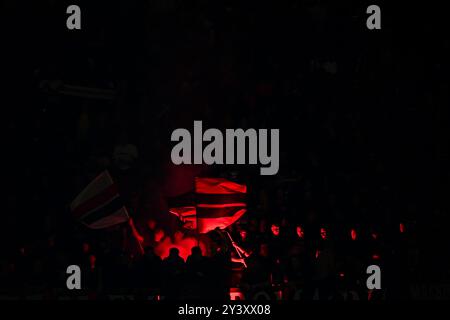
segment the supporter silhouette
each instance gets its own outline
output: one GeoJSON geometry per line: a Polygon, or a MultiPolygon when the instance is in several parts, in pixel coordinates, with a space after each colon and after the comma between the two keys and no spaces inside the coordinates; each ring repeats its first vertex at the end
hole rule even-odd
{"type": "Polygon", "coordinates": [[[171,248],[169,254],[167,258],[163,260],[162,266],[164,275],[163,289],[166,296],[168,300],[178,299],[180,293],[181,283],[182,282],[185,269],[185,264],[184,260],[180,257],[178,248],[171,248]]]}
{"type": "Polygon", "coordinates": [[[188,257],[186,262],[187,270],[191,275],[194,275],[202,277],[205,275],[206,269],[206,257],[203,256],[202,252],[200,247],[196,246],[191,249],[191,255],[188,257]]]}
{"type": "Polygon", "coordinates": [[[327,228],[323,227],[320,230],[320,240],[316,251],[315,258],[316,256],[315,265],[315,279],[316,287],[318,290],[319,295],[319,299],[329,299],[333,296],[335,287],[336,267],[334,247],[332,242],[327,228]]]}
{"type": "Polygon", "coordinates": [[[247,285],[254,286],[260,286],[269,285],[271,280],[272,266],[272,262],[270,257],[270,253],[268,244],[264,243],[259,245],[259,249],[257,253],[248,258],[247,263],[248,267],[244,271],[242,282],[247,285]]]}
{"type": "Polygon", "coordinates": [[[210,299],[216,301],[229,300],[229,290],[231,282],[232,269],[231,250],[229,245],[229,241],[223,233],[219,230],[215,230],[212,234],[213,239],[213,252],[210,260],[209,277],[208,275],[209,281],[210,299]]]}
{"type": "Polygon", "coordinates": [[[208,277],[211,266],[210,267],[209,259],[203,255],[200,247],[196,246],[191,249],[191,255],[187,259],[186,263],[187,275],[186,284],[190,289],[190,296],[194,298],[202,299],[208,299],[208,296],[210,293],[208,289],[208,277]]]}
{"type": "Polygon", "coordinates": [[[162,262],[161,258],[154,253],[154,247],[148,246],[144,248],[145,254],[137,261],[135,269],[135,282],[137,287],[140,288],[156,289],[160,288],[161,284],[162,262]]]}

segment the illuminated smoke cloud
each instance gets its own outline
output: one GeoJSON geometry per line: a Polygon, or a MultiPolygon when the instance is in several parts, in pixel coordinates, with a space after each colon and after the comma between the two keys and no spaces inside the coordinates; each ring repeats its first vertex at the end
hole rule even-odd
{"type": "MultiPolygon", "coordinates": [[[[185,236],[181,231],[177,231],[174,235],[172,240],[170,237],[166,237],[155,246],[155,253],[163,259],[167,258],[169,256],[169,252],[171,248],[176,248],[180,251],[180,256],[186,261],[187,257],[191,254],[191,249],[199,244],[195,237],[185,236]]],[[[199,245],[202,250],[204,256],[206,252],[206,248],[204,243],[200,241],[199,245]]]]}

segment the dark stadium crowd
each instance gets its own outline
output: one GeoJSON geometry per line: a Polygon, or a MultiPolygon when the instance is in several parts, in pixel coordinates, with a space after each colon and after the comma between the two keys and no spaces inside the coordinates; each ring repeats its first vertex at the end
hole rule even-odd
{"type": "Polygon", "coordinates": [[[450,248],[446,241],[449,204],[448,136],[448,83],[442,60],[446,60],[450,41],[430,42],[431,29],[422,28],[412,35],[410,26],[389,27],[390,14],[386,14],[386,25],[379,34],[367,34],[364,5],[315,0],[279,2],[276,6],[262,1],[129,1],[105,5],[83,2],[83,27],[80,33],[68,33],[65,27],[64,4],[48,0],[26,13],[13,1],[5,1],[5,7],[24,17],[19,23],[8,17],[2,20],[14,27],[19,36],[6,36],[5,42],[22,54],[7,52],[9,62],[3,73],[26,80],[10,81],[11,102],[5,109],[4,125],[6,129],[4,183],[9,190],[2,212],[0,231],[0,297],[56,297],[85,295],[93,299],[107,299],[109,295],[131,295],[137,299],[229,299],[230,291],[247,299],[304,299],[410,299],[412,284],[450,282],[450,261],[442,257],[450,248]],[[171,133],[175,128],[191,128],[194,120],[201,120],[208,128],[278,128],[280,132],[280,171],[276,176],[260,177],[257,166],[223,166],[176,168],[170,165],[171,133]],[[167,198],[187,192],[197,174],[234,179],[248,185],[248,212],[226,230],[216,230],[202,236],[184,228],[179,220],[168,212],[167,198]],[[125,224],[104,230],[91,230],[71,217],[69,204],[92,179],[107,168],[112,174],[141,238],[125,224]],[[82,293],[66,288],[68,265],[79,265],[82,270],[82,293]],[[379,265],[382,273],[382,290],[367,290],[367,266],[379,265]],[[51,18],[35,22],[45,12],[51,18]]]}
{"type": "Polygon", "coordinates": [[[409,281],[417,267],[418,257],[414,249],[414,237],[403,223],[399,224],[397,230],[384,230],[354,226],[336,228],[320,225],[314,222],[314,213],[310,212],[309,219],[298,223],[284,219],[278,222],[252,218],[244,219],[225,230],[215,230],[201,236],[178,232],[167,234],[150,219],[148,232],[153,236],[135,240],[127,231],[120,239],[121,243],[114,243],[111,239],[113,234],[127,229],[125,225],[109,234],[64,244],[54,237],[49,238],[47,243],[22,245],[2,267],[1,280],[4,285],[2,289],[17,297],[26,297],[37,293],[43,298],[58,298],[58,294],[67,295],[66,282],[68,275],[65,271],[69,265],[77,265],[81,268],[82,290],[77,295],[84,294],[93,299],[104,299],[113,294],[131,295],[136,299],[186,299],[219,300],[230,299],[230,290],[240,292],[239,299],[253,299],[262,291],[265,299],[337,300],[352,299],[364,300],[408,298],[409,281]],[[383,290],[368,290],[366,283],[368,276],[366,270],[369,265],[378,265],[383,271],[383,290]],[[198,241],[189,247],[181,245],[183,237],[195,237],[198,241]],[[167,253],[155,249],[169,240],[167,253]],[[180,256],[180,250],[189,250],[187,257],[180,256]],[[138,250],[138,241],[142,241],[143,251],[138,250]]]}

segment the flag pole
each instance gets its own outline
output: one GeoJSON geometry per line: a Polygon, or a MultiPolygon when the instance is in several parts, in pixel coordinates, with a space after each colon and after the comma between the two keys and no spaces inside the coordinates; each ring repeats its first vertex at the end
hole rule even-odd
{"type": "Polygon", "coordinates": [[[197,211],[197,204],[195,200],[195,208],[196,216],[195,214],[196,223],[197,243],[197,247],[200,247],[200,241],[199,236],[200,238],[199,227],[197,211]]]}
{"type": "Polygon", "coordinates": [[[243,259],[242,264],[243,262],[244,267],[247,268],[247,264],[245,262],[245,258],[243,258],[241,253],[240,250],[239,250],[235,247],[235,243],[228,231],[225,231],[227,234],[234,248],[238,254],[241,259],[243,259]]]}
{"type": "Polygon", "coordinates": [[[131,229],[133,235],[136,240],[137,244],[138,242],[139,249],[142,255],[145,253],[144,249],[142,245],[141,240],[142,236],[139,235],[139,233],[135,227],[133,219],[129,216],[128,211],[127,209],[126,212],[126,213],[128,217],[128,223],[131,229]]]}
{"type": "MultiPolygon", "coordinates": [[[[128,225],[130,226],[132,233],[138,244],[141,254],[144,254],[144,249],[142,246],[140,238],[142,238],[135,227],[134,222],[130,216],[126,207],[124,206],[125,211],[126,215],[128,218],[128,225]]],[[[108,170],[105,170],[105,172],[109,179],[113,182],[113,180],[108,170]]]]}

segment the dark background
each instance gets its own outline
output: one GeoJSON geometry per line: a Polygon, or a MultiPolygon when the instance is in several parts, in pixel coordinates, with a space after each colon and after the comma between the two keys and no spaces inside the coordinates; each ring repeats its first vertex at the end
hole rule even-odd
{"type": "MultiPolygon", "coordinates": [[[[445,283],[449,281],[448,267],[449,153],[448,68],[449,44],[444,7],[436,4],[389,3],[377,2],[382,12],[382,30],[366,29],[367,1],[120,1],[36,1],[28,3],[7,0],[1,2],[1,42],[2,105],[4,134],[3,157],[3,180],[6,196],[1,215],[0,236],[5,259],[23,244],[40,241],[73,228],[67,205],[90,179],[111,163],[111,153],[120,136],[125,135],[139,149],[139,161],[133,174],[121,180],[123,193],[137,219],[154,216],[164,219],[162,197],[178,187],[170,163],[170,133],[177,127],[193,128],[193,120],[203,120],[204,127],[233,128],[280,128],[280,174],[272,177],[259,176],[259,167],[234,167],[248,184],[251,192],[250,205],[255,215],[275,219],[283,217],[299,220],[311,211],[338,234],[343,226],[355,224],[393,230],[403,221],[416,236],[411,248],[420,252],[420,263],[414,279],[426,283],[445,283]],[[63,95],[57,92],[63,83],[111,90],[111,96],[99,99],[63,95]],[[82,11],[82,31],[67,30],[65,10],[69,4],[78,4],[82,11]],[[265,195],[267,206],[261,203],[261,194],[265,195]]],[[[209,173],[228,174],[230,167],[211,168],[209,173]]]]}

